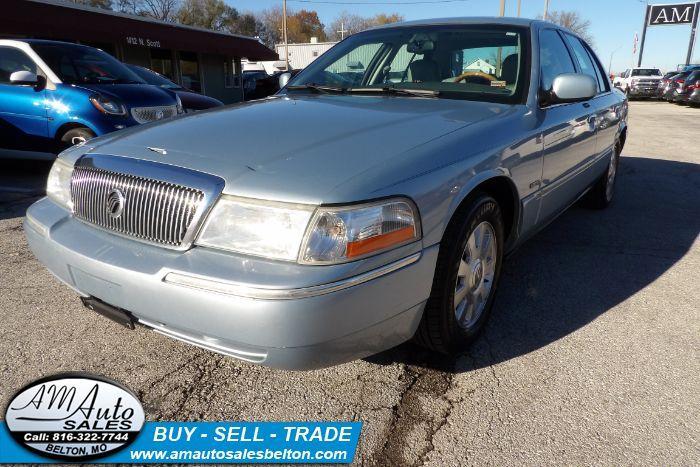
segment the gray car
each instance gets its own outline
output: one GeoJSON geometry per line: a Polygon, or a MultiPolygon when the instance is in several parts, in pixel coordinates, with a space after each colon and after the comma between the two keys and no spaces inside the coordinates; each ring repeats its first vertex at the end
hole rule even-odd
{"type": "Polygon", "coordinates": [[[401,23],[352,35],[318,58],[274,97],[230,107],[210,110],[103,136],[63,152],[51,169],[46,197],[29,208],[24,226],[31,250],[56,276],[80,294],[86,306],[130,327],[139,324],[177,339],[247,361],[287,369],[317,368],[364,357],[411,339],[435,351],[450,354],[463,350],[483,327],[491,311],[504,257],[583,196],[589,205],[602,209],[612,201],[619,156],[626,138],[627,103],[623,94],[613,89],[596,55],[579,37],[550,23],[523,19],[464,18],[401,23]]]}

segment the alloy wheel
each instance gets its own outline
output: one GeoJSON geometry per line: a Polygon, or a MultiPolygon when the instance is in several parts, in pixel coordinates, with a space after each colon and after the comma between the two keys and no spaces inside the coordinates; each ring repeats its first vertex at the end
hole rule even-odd
{"type": "Polygon", "coordinates": [[[470,233],[460,260],[454,291],[454,310],[456,319],[462,329],[469,330],[477,323],[485,308],[491,293],[495,275],[497,256],[497,242],[494,228],[489,222],[483,221],[470,233]]]}

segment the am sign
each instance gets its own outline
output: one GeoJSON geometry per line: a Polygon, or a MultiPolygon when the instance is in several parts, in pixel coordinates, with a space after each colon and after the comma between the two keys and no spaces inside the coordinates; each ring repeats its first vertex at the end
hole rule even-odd
{"type": "Polygon", "coordinates": [[[693,22],[695,11],[697,7],[697,3],[685,3],[683,4],[673,4],[651,5],[651,10],[649,16],[649,26],[662,25],[685,24],[689,24],[693,22]]]}

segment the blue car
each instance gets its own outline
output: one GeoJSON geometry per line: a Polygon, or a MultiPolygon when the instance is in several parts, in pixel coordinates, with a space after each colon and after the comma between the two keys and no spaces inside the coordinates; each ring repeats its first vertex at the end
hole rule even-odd
{"type": "Polygon", "coordinates": [[[96,48],[62,42],[39,40],[0,40],[0,157],[35,159],[53,159],[57,153],[69,146],[84,142],[91,138],[132,126],[174,116],[183,111],[178,97],[172,92],[147,84],[128,68],[108,54],[96,48]]]}

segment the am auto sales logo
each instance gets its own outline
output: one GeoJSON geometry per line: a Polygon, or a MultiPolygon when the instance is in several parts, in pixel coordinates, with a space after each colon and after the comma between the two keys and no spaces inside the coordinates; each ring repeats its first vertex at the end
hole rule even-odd
{"type": "Polygon", "coordinates": [[[65,373],[38,380],[21,389],[9,403],[5,416],[7,426],[14,439],[24,446],[45,456],[62,460],[79,461],[103,457],[125,447],[135,439],[143,426],[145,419],[144,411],[138,399],[131,391],[119,384],[102,377],[79,373],[65,373]]]}

